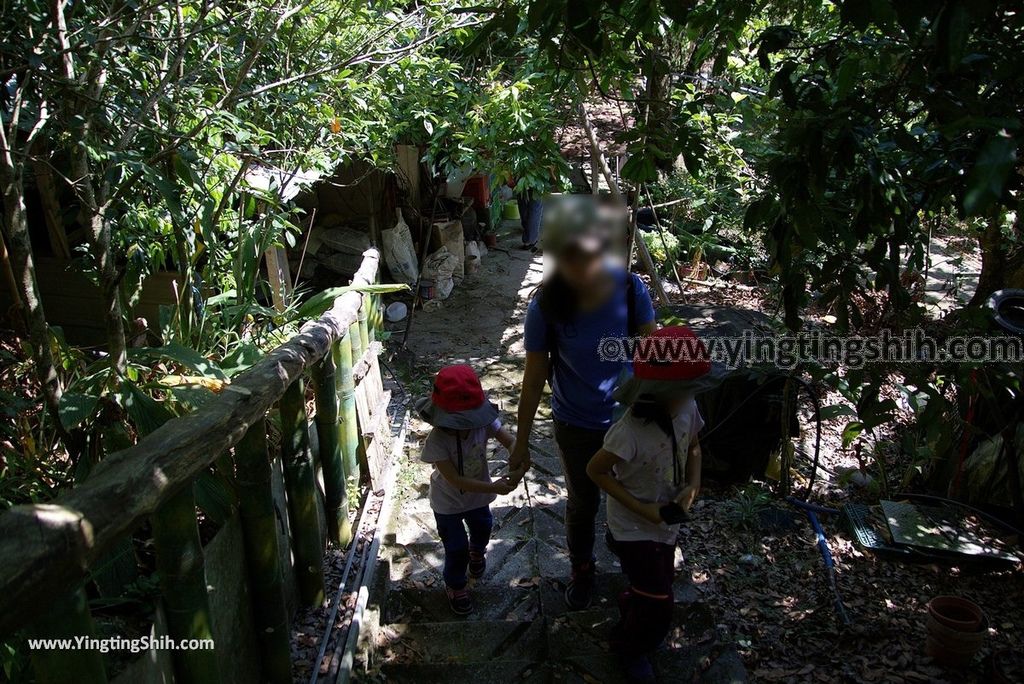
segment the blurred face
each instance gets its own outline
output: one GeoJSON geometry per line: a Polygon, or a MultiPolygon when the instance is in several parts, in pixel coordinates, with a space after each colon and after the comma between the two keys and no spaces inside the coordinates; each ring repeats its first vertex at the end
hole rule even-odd
{"type": "Polygon", "coordinates": [[[582,249],[577,246],[570,246],[557,257],[556,266],[558,272],[569,286],[577,291],[584,291],[593,287],[600,282],[603,272],[602,264],[603,256],[600,252],[594,252],[582,249]]]}
{"type": "Polygon", "coordinates": [[[688,402],[693,397],[688,392],[686,395],[672,398],[667,403],[666,409],[667,408],[669,415],[676,415],[681,412],[688,402]]]}

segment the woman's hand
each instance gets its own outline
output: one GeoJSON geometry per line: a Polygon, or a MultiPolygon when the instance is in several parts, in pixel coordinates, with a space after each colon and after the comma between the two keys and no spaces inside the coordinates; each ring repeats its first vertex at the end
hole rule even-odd
{"type": "Polygon", "coordinates": [[[510,452],[509,461],[509,466],[510,472],[520,471],[524,474],[531,466],[529,444],[527,440],[517,438],[510,452]]]}
{"type": "Polygon", "coordinates": [[[521,482],[525,475],[527,471],[526,466],[522,466],[517,469],[513,469],[510,464],[510,469],[506,477],[511,481],[517,484],[521,482]]]}
{"type": "Polygon", "coordinates": [[[686,485],[674,501],[685,511],[689,511],[693,504],[699,492],[699,488],[695,485],[686,485]]]}

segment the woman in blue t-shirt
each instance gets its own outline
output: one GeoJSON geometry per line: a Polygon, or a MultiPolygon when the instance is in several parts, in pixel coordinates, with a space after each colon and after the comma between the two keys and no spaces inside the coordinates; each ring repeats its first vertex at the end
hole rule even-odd
{"type": "Polygon", "coordinates": [[[530,465],[528,441],[545,382],[551,379],[555,440],[563,466],[568,496],[565,521],[572,576],[566,591],[566,600],[571,609],[583,609],[590,604],[593,590],[595,521],[600,501],[599,489],[586,473],[587,463],[602,446],[606,432],[613,422],[613,391],[626,360],[604,358],[600,346],[602,338],[647,335],[655,330],[653,306],[646,287],[637,276],[608,261],[608,248],[613,232],[590,198],[570,196],[555,199],[545,207],[543,249],[554,261],[554,267],[529,304],[525,325],[526,364],[518,411],[517,439],[509,461],[512,469],[530,465]]]}

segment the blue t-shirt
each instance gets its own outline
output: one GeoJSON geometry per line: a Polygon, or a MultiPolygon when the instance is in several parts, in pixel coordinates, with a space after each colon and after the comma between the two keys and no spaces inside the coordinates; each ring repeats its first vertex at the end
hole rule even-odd
{"type": "MultiPolygon", "coordinates": [[[[572,323],[552,323],[559,357],[553,375],[552,411],[555,419],[579,427],[597,430],[607,429],[611,425],[616,404],[612,396],[621,371],[630,364],[619,361],[602,361],[598,352],[601,338],[628,335],[627,277],[634,278],[635,324],[638,328],[655,320],[655,312],[647,288],[636,275],[617,268],[613,276],[622,284],[604,305],[595,310],[578,315],[572,323]]],[[[524,344],[527,352],[549,352],[550,346],[548,324],[536,296],[530,303],[526,314],[524,344]]]]}

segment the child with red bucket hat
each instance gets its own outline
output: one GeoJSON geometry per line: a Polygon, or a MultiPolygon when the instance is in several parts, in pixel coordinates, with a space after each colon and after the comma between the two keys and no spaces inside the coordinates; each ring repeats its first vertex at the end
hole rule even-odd
{"type": "Polygon", "coordinates": [[[608,430],[603,447],[588,464],[587,473],[609,496],[607,504],[608,544],[619,559],[630,586],[619,598],[620,621],[613,627],[609,646],[622,657],[630,681],[654,681],[654,670],[648,657],[661,643],[671,629],[675,548],[680,525],[700,489],[701,453],[697,435],[704,425],[693,396],[721,382],[725,369],[710,363],[704,344],[686,326],[669,326],[636,343],[632,376],[621,378],[614,397],[629,410],[608,430]]]}
{"type": "Polygon", "coordinates": [[[492,437],[509,450],[515,438],[500,422],[497,407],[487,400],[476,374],[469,365],[453,365],[441,369],[436,376],[431,396],[417,401],[416,410],[420,418],[433,426],[420,453],[420,460],[435,466],[430,480],[429,497],[444,550],[443,576],[450,605],[455,614],[465,615],[473,611],[472,599],[467,589],[468,578],[481,578],[486,570],[485,555],[493,524],[490,506],[498,494],[510,493],[523,477],[523,471],[511,472],[504,477],[492,482],[487,459],[487,442],[492,437]]]}

